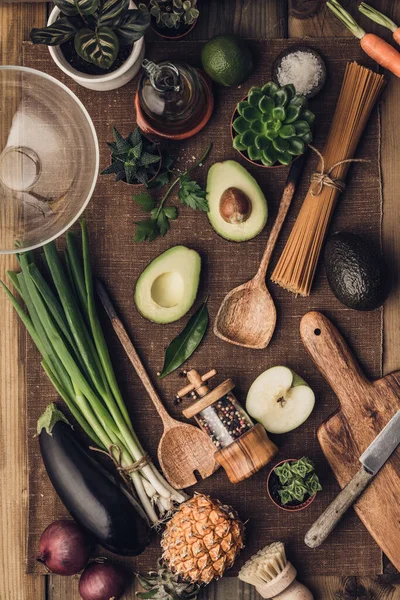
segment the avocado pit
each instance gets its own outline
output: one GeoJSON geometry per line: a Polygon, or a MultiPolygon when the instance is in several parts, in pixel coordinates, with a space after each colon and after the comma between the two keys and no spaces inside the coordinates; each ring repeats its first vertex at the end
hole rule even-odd
{"type": "Polygon", "coordinates": [[[224,221],[231,224],[239,224],[245,222],[250,216],[252,209],[252,205],[250,199],[243,191],[236,187],[228,188],[222,193],[219,206],[220,214],[224,221]]]}

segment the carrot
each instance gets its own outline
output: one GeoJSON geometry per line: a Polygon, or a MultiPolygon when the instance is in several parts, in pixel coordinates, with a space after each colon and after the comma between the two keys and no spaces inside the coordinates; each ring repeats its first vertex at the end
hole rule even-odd
{"type": "Polygon", "coordinates": [[[373,21],[389,29],[392,33],[393,38],[400,46],[400,27],[392,20],[382,13],[371,6],[364,2],[362,2],[358,8],[359,11],[373,21]]]}
{"type": "Polygon", "coordinates": [[[326,3],[327,6],[344,25],[360,40],[360,44],[365,53],[373,59],[379,64],[390,71],[398,77],[400,77],[400,53],[388,43],[384,40],[376,35],[371,33],[366,33],[353,18],[340,4],[337,0],[331,0],[326,3]]]}
{"type": "Polygon", "coordinates": [[[396,49],[383,39],[372,33],[368,33],[363,36],[360,41],[360,44],[365,53],[373,59],[379,64],[390,71],[398,77],[400,77],[400,54],[396,49]]]}

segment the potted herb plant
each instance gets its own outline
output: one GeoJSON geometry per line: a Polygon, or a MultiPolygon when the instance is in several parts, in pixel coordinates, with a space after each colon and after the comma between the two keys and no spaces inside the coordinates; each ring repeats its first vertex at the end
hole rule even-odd
{"type": "Polygon", "coordinates": [[[139,8],[148,10],[151,16],[153,30],[162,37],[168,39],[178,39],[183,37],[193,29],[197,21],[199,15],[199,11],[197,7],[197,0],[149,0],[148,4],[140,4],[139,8]]]}
{"type": "Polygon", "coordinates": [[[247,160],[258,166],[267,167],[289,165],[293,159],[304,153],[307,146],[312,140],[311,126],[316,116],[307,107],[307,101],[304,96],[296,94],[294,86],[290,84],[280,87],[275,83],[271,81],[261,87],[252,87],[247,95],[237,105],[232,116],[231,129],[234,148],[247,160]]]}
{"type": "Polygon", "coordinates": [[[279,463],[270,472],[267,479],[267,489],[269,497],[275,505],[284,510],[291,511],[296,511],[304,509],[314,501],[317,492],[323,490],[312,462],[308,457],[303,457],[299,460],[291,459],[287,459],[279,463]]]}
{"type": "Polygon", "coordinates": [[[120,87],[132,79],[138,71],[144,56],[144,41],[143,36],[150,24],[150,16],[147,10],[141,10],[130,0],[54,0],[55,6],[51,13],[46,28],[33,28],[30,35],[32,43],[48,45],[51,56],[60,69],[82,86],[95,90],[104,91],[120,87]]]}
{"type": "Polygon", "coordinates": [[[138,127],[125,138],[113,126],[114,141],[107,144],[111,152],[111,164],[102,171],[101,175],[115,174],[115,181],[123,181],[129,184],[149,185],[155,178],[160,170],[162,161],[160,151],[157,145],[146,138],[138,127]]]}

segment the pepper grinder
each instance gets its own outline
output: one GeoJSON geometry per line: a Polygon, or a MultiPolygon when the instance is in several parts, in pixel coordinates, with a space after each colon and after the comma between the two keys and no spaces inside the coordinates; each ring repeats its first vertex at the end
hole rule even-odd
{"type": "MultiPolygon", "coordinates": [[[[202,377],[194,368],[186,373],[189,383],[177,393],[177,398],[181,399],[189,394],[197,401],[182,411],[187,420],[194,417],[198,424],[209,436],[217,449],[214,458],[225,470],[229,479],[233,483],[238,483],[248,478],[265,466],[278,452],[278,447],[268,438],[265,428],[260,424],[254,425],[249,416],[241,406],[232,391],[235,386],[232,380],[228,379],[210,391],[205,383],[211,372],[202,377]]],[[[213,369],[212,374],[217,374],[213,369]]]]}

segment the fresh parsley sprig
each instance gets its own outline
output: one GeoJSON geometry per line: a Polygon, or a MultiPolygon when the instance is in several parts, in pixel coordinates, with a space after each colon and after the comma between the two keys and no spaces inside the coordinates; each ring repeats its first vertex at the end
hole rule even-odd
{"type": "Polygon", "coordinates": [[[175,179],[169,187],[159,203],[153,197],[150,192],[146,192],[132,196],[134,200],[144,211],[150,213],[150,217],[141,221],[135,223],[137,226],[134,241],[147,241],[151,242],[159,236],[165,236],[170,228],[170,221],[175,220],[178,216],[178,208],[175,206],[165,206],[166,201],[177,185],[179,185],[178,198],[182,204],[196,210],[208,212],[208,203],[206,197],[206,191],[195,181],[188,176],[192,171],[203,164],[211,149],[212,145],[211,143],[198,161],[197,161],[183,173],[179,175],[175,174],[171,169],[173,162],[169,159],[167,163],[163,165],[163,169],[151,186],[153,189],[164,186],[168,181],[170,174],[175,175],[175,179]]]}

